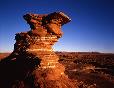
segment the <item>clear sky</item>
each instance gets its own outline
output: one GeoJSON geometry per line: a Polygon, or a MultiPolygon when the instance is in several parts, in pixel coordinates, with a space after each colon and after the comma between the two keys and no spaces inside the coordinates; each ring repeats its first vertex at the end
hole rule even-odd
{"type": "Polygon", "coordinates": [[[81,51],[79,52],[92,51],[103,52],[114,53],[114,0],[0,0],[0,52],[6,52],[13,51],[13,46],[15,42],[14,37],[15,37],[15,33],[20,32],[22,32],[30,30],[29,27],[24,20],[22,16],[27,13],[32,13],[45,14],[57,11],[62,11],[68,15],[72,20],[71,22],[67,24],[62,27],[62,32],[63,30],[64,34],[62,38],[60,38],[59,42],[56,43],[54,47],[54,50],[58,51],[81,51]]]}

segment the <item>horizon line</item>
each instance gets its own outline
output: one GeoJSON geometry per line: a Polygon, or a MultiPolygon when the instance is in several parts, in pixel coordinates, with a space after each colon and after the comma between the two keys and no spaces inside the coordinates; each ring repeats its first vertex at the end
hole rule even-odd
{"type": "MultiPolygon", "coordinates": [[[[70,53],[71,52],[76,53],[74,52],[79,53],[105,53],[110,54],[114,54],[113,52],[105,52],[93,51],[66,51],[58,50],[54,50],[54,52],[66,52],[70,53]]],[[[1,52],[0,50],[0,53],[12,53],[14,51],[5,51],[1,52]]]]}

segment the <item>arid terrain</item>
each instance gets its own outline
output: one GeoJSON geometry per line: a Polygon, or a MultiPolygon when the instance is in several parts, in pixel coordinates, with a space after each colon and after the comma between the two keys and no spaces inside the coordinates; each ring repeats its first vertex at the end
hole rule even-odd
{"type": "MultiPolygon", "coordinates": [[[[91,52],[57,52],[55,53],[59,56],[60,60],[58,61],[64,65],[66,69],[65,73],[67,74],[69,78],[76,80],[78,83],[79,88],[114,88],[114,54],[108,53],[91,52]]],[[[0,53],[0,59],[2,59],[8,56],[11,53],[0,53]]]]}

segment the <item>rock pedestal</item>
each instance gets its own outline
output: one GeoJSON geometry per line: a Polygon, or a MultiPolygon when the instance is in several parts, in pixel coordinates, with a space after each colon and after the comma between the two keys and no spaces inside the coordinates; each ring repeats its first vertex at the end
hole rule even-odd
{"type": "MultiPolygon", "coordinates": [[[[20,76],[20,80],[23,80],[19,83],[18,84],[19,88],[76,88],[70,79],[65,75],[64,70],[65,72],[65,67],[61,64],[58,62],[59,58],[54,52],[52,48],[52,47],[56,41],[57,43],[58,39],[62,36],[61,26],[65,24],[70,21],[70,18],[63,13],[61,12],[53,12],[55,13],[40,15],[42,14],[27,14],[23,16],[24,18],[30,26],[31,30],[27,32],[17,33],[15,37],[16,41],[15,45],[14,46],[14,50],[12,54],[15,56],[18,63],[18,66],[20,66],[19,72],[23,75],[20,76]],[[21,66],[23,68],[23,72],[21,69],[21,66]],[[22,66],[21,65],[22,63],[22,66]]],[[[16,88],[18,87],[13,87],[16,88]]]]}

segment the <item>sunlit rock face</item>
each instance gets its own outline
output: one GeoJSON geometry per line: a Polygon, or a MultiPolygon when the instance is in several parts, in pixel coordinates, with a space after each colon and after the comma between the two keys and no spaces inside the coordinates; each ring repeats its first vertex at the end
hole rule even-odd
{"type": "MultiPolygon", "coordinates": [[[[25,71],[24,71],[26,78],[29,81],[23,81],[23,79],[19,79],[22,81],[18,86],[20,87],[18,88],[76,88],[70,79],[69,80],[66,74],[65,76],[64,70],[65,72],[65,67],[61,64],[58,61],[59,57],[55,54],[52,48],[52,47],[56,41],[57,42],[60,37],[62,37],[63,32],[61,30],[61,26],[69,22],[70,22],[70,18],[62,12],[53,12],[55,13],[40,15],[42,14],[27,14],[23,16],[24,18],[30,26],[31,30],[27,32],[25,32],[17,33],[15,37],[16,41],[15,45],[14,46],[14,50],[12,54],[17,57],[17,61],[20,61],[19,65],[20,63],[20,66],[22,61],[23,63],[21,64],[27,63],[26,65],[22,65],[25,66],[22,68],[27,70],[25,71]],[[32,60],[36,60],[34,61],[35,64],[32,66],[31,67],[32,62],[32,60]],[[37,58],[37,63],[35,62],[36,61],[37,58]],[[33,57],[30,56],[32,55],[33,57]],[[31,62],[29,62],[30,60],[31,62]],[[33,85],[30,85],[31,84],[33,85]],[[22,86],[23,84],[23,87],[22,86]]],[[[22,70],[21,73],[23,72],[22,70]]]]}

